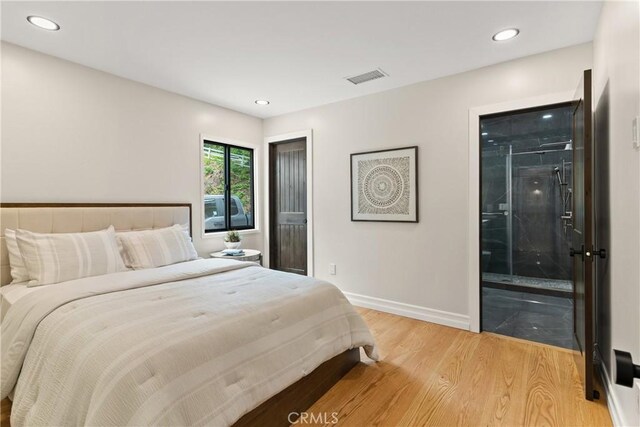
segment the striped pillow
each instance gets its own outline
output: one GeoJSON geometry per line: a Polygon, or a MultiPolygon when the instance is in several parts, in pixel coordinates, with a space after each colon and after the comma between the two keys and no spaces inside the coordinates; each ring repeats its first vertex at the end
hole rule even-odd
{"type": "Polygon", "coordinates": [[[117,238],[122,249],[124,261],[126,266],[134,269],[143,269],[163,266],[185,261],[197,259],[198,255],[189,237],[181,225],[177,224],[171,227],[153,230],[135,231],[117,233],[117,238]]]}
{"type": "Polygon", "coordinates": [[[9,258],[10,268],[10,273],[12,277],[12,284],[27,282],[29,279],[29,275],[17,243],[15,230],[9,229],[5,229],[5,239],[9,258]]]}
{"type": "Polygon", "coordinates": [[[16,239],[30,278],[28,286],[36,286],[50,284],[92,276],[107,274],[126,270],[119,252],[113,225],[106,230],[82,233],[60,233],[46,234],[36,233],[20,229],[16,230],[16,239]]]}

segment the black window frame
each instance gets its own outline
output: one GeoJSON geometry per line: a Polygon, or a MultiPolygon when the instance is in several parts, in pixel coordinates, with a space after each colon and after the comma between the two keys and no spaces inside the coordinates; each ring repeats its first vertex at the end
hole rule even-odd
{"type": "MultiPolygon", "coordinates": [[[[223,147],[224,151],[224,210],[224,223],[225,225],[223,229],[213,229],[207,230],[205,227],[206,218],[203,214],[203,224],[204,234],[211,234],[225,232],[232,230],[255,230],[256,215],[255,194],[255,167],[254,163],[255,149],[250,147],[229,144],[207,139],[203,139],[202,152],[207,144],[212,144],[223,147]],[[252,210],[251,215],[251,225],[236,227],[231,227],[231,157],[231,149],[236,149],[247,150],[250,154],[250,186],[252,210]]],[[[207,194],[202,193],[203,212],[204,214],[206,208],[204,199],[207,194]]],[[[204,175],[204,169],[200,172],[204,175]]],[[[242,209],[246,212],[244,205],[242,209]]]]}

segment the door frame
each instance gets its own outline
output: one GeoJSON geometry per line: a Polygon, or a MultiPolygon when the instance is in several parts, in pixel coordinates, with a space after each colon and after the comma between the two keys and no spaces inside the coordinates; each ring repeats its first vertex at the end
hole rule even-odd
{"type": "Polygon", "coordinates": [[[270,199],[269,195],[270,181],[270,167],[269,162],[270,144],[280,143],[292,140],[305,138],[306,142],[306,185],[307,207],[307,276],[313,277],[314,273],[314,254],[313,227],[314,223],[313,218],[313,132],[311,128],[306,130],[294,132],[267,137],[264,140],[266,156],[264,156],[265,184],[264,191],[267,196],[265,198],[264,211],[265,225],[263,262],[265,267],[269,268],[270,260],[270,232],[271,228],[270,219],[270,199]]]}
{"type": "Polygon", "coordinates": [[[517,100],[469,108],[469,149],[468,204],[469,212],[467,228],[468,232],[468,245],[467,249],[468,259],[468,295],[469,331],[480,333],[481,312],[480,308],[481,294],[480,278],[481,248],[479,220],[480,216],[480,180],[481,176],[480,163],[480,133],[479,129],[481,116],[548,105],[572,102],[574,97],[574,91],[571,90],[517,100]]]}

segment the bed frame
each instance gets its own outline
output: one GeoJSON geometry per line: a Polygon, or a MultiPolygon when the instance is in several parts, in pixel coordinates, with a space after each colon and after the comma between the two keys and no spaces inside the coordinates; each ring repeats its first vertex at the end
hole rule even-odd
{"type": "MultiPolygon", "coordinates": [[[[4,235],[5,228],[20,228],[32,231],[48,233],[57,232],[83,232],[100,230],[112,225],[119,231],[126,230],[137,230],[167,227],[177,223],[182,224],[188,223],[192,235],[192,205],[188,203],[0,203],[0,268],[2,272],[0,279],[0,286],[10,282],[9,262],[4,235]]],[[[297,419],[300,413],[305,411],[355,366],[360,360],[360,350],[357,348],[346,351],[323,363],[312,372],[274,396],[240,418],[233,426],[240,427],[257,425],[266,427],[287,426],[297,419]]]]}
{"type": "Polygon", "coordinates": [[[308,409],[330,389],[360,361],[360,348],[354,348],[346,351],[325,362],[309,374],[265,402],[239,419],[233,426],[238,427],[249,427],[253,426],[270,427],[288,426],[298,419],[299,415],[308,409]]]}

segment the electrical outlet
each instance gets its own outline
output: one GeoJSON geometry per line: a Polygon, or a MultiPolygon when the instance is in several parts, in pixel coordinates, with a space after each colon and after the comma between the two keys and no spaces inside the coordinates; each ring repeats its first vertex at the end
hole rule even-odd
{"type": "Polygon", "coordinates": [[[330,275],[336,275],[336,264],[332,263],[330,263],[329,266],[329,271],[330,275]]]}

